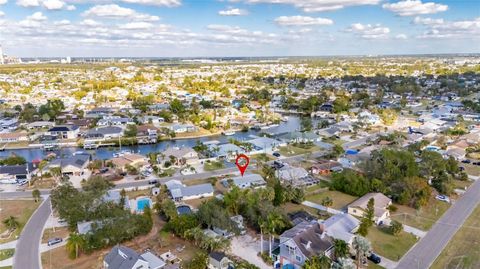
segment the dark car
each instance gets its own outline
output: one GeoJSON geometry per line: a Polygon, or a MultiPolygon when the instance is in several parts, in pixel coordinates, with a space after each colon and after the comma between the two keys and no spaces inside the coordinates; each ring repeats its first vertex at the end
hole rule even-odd
{"type": "Polygon", "coordinates": [[[53,239],[49,239],[47,243],[48,246],[52,246],[56,244],[60,243],[64,240],[61,238],[51,238],[53,239]]]}
{"type": "Polygon", "coordinates": [[[368,258],[369,260],[376,264],[379,264],[381,261],[381,257],[380,257],[374,253],[371,253],[370,257],[369,255],[368,258]]]}
{"type": "Polygon", "coordinates": [[[280,153],[276,152],[275,151],[272,155],[276,157],[280,157],[281,156],[280,153]]]}
{"type": "Polygon", "coordinates": [[[464,163],[468,164],[471,163],[471,160],[467,159],[463,160],[460,162],[464,163]]]}
{"type": "Polygon", "coordinates": [[[102,174],[103,174],[107,172],[108,172],[109,169],[106,167],[104,168],[102,168],[98,171],[102,174]]]}
{"type": "Polygon", "coordinates": [[[150,180],[149,179],[148,184],[153,185],[157,184],[158,182],[158,180],[154,179],[155,180],[150,180]]]}
{"type": "Polygon", "coordinates": [[[473,162],[472,165],[475,165],[480,166],[480,162],[473,162]]]}

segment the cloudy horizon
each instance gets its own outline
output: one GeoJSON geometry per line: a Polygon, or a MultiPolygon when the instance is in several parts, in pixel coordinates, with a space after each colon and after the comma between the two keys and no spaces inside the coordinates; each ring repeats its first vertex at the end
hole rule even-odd
{"type": "Polygon", "coordinates": [[[366,55],[394,55],[460,53],[480,53],[480,5],[474,1],[366,0],[233,0],[215,1],[161,0],[0,0],[0,43],[7,54],[22,57],[236,57],[366,55]]]}

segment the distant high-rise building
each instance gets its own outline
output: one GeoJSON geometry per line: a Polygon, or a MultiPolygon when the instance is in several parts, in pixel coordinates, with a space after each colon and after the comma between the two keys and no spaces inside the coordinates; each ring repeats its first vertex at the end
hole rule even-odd
{"type": "Polygon", "coordinates": [[[71,57],[67,56],[69,57],[66,57],[66,61],[67,63],[71,63],[71,57]]]}
{"type": "Polygon", "coordinates": [[[0,46],[0,64],[2,64],[2,66],[5,62],[4,58],[3,49],[1,45],[0,46]]]}

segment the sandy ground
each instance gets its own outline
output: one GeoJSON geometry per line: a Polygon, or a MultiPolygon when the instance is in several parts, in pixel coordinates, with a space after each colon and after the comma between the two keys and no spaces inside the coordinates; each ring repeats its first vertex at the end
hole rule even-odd
{"type": "MultiPolygon", "coordinates": [[[[251,236],[247,234],[248,235],[240,236],[232,238],[231,245],[231,253],[257,266],[261,269],[270,269],[271,267],[264,263],[262,259],[257,255],[260,251],[260,242],[251,236]]],[[[266,250],[268,249],[268,246],[263,249],[266,250]]],[[[266,242],[268,241],[264,241],[264,246],[266,242]]]]}

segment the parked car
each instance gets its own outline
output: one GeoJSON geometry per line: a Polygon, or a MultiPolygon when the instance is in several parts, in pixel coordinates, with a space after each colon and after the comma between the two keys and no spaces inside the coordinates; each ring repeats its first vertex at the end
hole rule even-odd
{"type": "Polygon", "coordinates": [[[444,195],[437,195],[435,198],[438,200],[443,201],[449,203],[450,203],[450,201],[449,197],[448,197],[444,195]]]}
{"type": "Polygon", "coordinates": [[[284,168],[284,164],[282,162],[278,161],[274,161],[273,166],[273,168],[278,169],[282,168],[283,166],[284,168]]]}
{"type": "Polygon", "coordinates": [[[18,179],[17,184],[18,186],[22,186],[27,184],[29,182],[27,180],[23,179],[19,180],[18,179]]]}
{"type": "Polygon", "coordinates": [[[368,259],[373,262],[373,263],[378,264],[381,262],[381,257],[374,253],[371,253],[369,257],[368,255],[368,259]]]}
{"type": "Polygon", "coordinates": [[[280,153],[276,152],[275,151],[272,155],[276,157],[280,157],[281,156],[280,153]]]}
{"type": "Polygon", "coordinates": [[[472,165],[475,165],[480,166],[480,162],[473,162],[472,165]]]}
{"type": "Polygon", "coordinates": [[[109,168],[107,167],[103,167],[105,168],[102,168],[98,171],[102,174],[103,174],[107,172],[108,172],[109,168]]]}
{"type": "Polygon", "coordinates": [[[155,180],[150,180],[149,179],[148,184],[153,185],[157,184],[158,182],[158,180],[154,179],[155,180]]]}
{"type": "Polygon", "coordinates": [[[471,163],[471,160],[467,159],[465,159],[460,162],[464,163],[468,164],[471,163]]]}
{"type": "Polygon", "coordinates": [[[56,244],[60,243],[64,240],[61,238],[51,238],[53,239],[49,239],[47,243],[48,246],[52,246],[56,244]]]}

